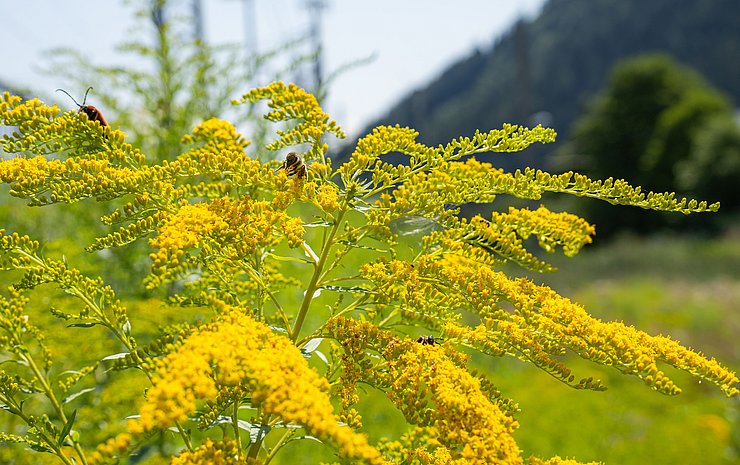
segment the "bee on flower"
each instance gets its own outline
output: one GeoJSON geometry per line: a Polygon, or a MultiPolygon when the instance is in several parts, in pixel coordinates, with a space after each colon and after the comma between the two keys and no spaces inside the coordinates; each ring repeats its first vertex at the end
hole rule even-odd
{"type": "Polygon", "coordinates": [[[436,338],[432,335],[424,335],[417,338],[416,342],[421,344],[424,345],[438,345],[438,343],[442,341],[442,338],[436,338]]]}
{"type": "Polygon", "coordinates": [[[307,168],[304,161],[302,157],[298,155],[294,152],[289,152],[286,156],[285,160],[279,169],[284,169],[289,177],[291,176],[295,176],[299,178],[305,178],[307,175],[307,168]]]}

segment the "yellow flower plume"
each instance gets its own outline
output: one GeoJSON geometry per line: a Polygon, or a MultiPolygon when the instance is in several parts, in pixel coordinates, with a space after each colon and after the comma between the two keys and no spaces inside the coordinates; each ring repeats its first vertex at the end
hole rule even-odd
{"type": "Polygon", "coordinates": [[[368,444],[366,437],[345,426],[340,426],[327,393],[329,388],[327,381],[310,368],[305,360],[289,339],[275,334],[266,326],[235,310],[226,310],[219,321],[205,326],[186,340],[177,350],[161,360],[153,386],[148,392],[147,402],[141,408],[140,417],[130,420],[128,427],[130,433],[139,434],[157,429],[163,429],[187,419],[189,414],[195,410],[197,399],[214,399],[218,393],[217,385],[240,385],[251,394],[252,405],[261,408],[264,414],[279,417],[284,421],[300,424],[313,436],[335,443],[345,457],[373,464],[385,463],[377,450],[368,444]]]}

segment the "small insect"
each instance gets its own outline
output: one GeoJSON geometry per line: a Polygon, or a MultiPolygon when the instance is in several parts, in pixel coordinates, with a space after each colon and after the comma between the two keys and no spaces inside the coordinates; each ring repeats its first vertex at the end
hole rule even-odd
{"type": "Polygon", "coordinates": [[[427,335],[425,336],[421,336],[416,339],[416,342],[421,344],[424,345],[436,345],[443,340],[440,338],[435,338],[435,337],[431,335],[427,335]]]}
{"type": "Polygon", "coordinates": [[[83,112],[87,115],[89,120],[94,121],[98,121],[101,126],[104,127],[108,126],[107,122],[100,111],[95,107],[91,105],[85,105],[88,92],[94,88],[92,86],[87,89],[83,101],[84,102],[80,105],[69,93],[62,89],[56,89],[57,92],[61,91],[68,95],[74,102],[79,108],[78,112],[83,112]]]}
{"type": "Polygon", "coordinates": [[[298,155],[294,152],[289,152],[286,156],[285,160],[279,169],[285,169],[288,176],[292,176],[294,175],[299,178],[305,178],[307,175],[307,169],[304,160],[298,155]]]}

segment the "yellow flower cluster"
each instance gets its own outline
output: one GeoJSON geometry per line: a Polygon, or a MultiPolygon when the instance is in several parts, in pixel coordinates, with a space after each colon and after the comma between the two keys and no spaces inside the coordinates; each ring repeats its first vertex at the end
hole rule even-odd
{"type": "Polygon", "coordinates": [[[158,235],[150,241],[150,246],[159,250],[150,255],[152,262],[152,274],[164,274],[167,268],[175,268],[181,264],[181,259],[188,248],[192,248],[203,243],[215,232],[219,232],[228,228],[226,222],[210,209],[208,204],[185,205],[176,214],[172,216],[159,228],[158,235]]]}
{"type": "Polygon", "coordinates": [[[515,230],[518,236],[525,240],[534,235],[537,239],[541,248],[548,252],[553,252],[556,246],[562,246],[565,256],[575,256],[583,246],[592,242],[591,236],[595,233],[595,227],[576,215],[564,212],[559,213],[553,212],[541,205],[537,210],[521,209],[510,207],[507,213],[494,212],[488,226],[495,225],[504,235],[508,228],[515,230]]]}
{"type": "MultiPolygon", "coordinates": [[[[511,174],[495,168],[489,163],[483,163],[471,158],[464,162],[448,160],[444,157],[455,158],[460,152],[452,154],[442,153],[421,166],[424,170],[414,169],[413,158],[410,166],[374,171],[373,176],[376,185],[381,184],[391,185],[403,181],[391,194],[380,195],[369,217],[370,222],[377,230],[387,233],[389,222],[411,214],[432,219],[444,227],[454,227],[457,222],[457,210],[449,207],[472,203],[492,203],[498,194],[506,194],[525,199],[539,200],[544,192],[556,192],[602,199],[615,204],[626,204],[667,211],[698,212],[718,209],[718,204],[707,206],[706,202],[688,201],[684,199],[676,201],[673,194],[644,193],[621,180],[593,181],[584,176],[570,172],[555,176],[538,170],[527,169],[511,174]]],[[[575,216],[569,215],[568,219],[561,217],[553,226],[566,226],[558,233],[575,233],[577,228],[586,231],[590,226],[581,220],[578,224],[570,221],[575,216]]],[[[476,146],[469,141],[458,142],[454,147],[463,152],[476,153],[476,146]]],[[[515,146],[534,142],[525,138],[511,143],[515,146]]],[[[571,254],[579,247],[574,243],[566,248],[566,253],[571,254]]],[[[386,148],[375,143],[372,147],[379,150],[386,148]]],[[[547,249],[550,245],[547,240],[540,243],[547,249]]],[[[540,223],[539,227],[547,227],[546,223],[540,223]]],[[[526,218],[511,218],[520,221],[526,218]]],[[[538,235],[533,228],[532,233],[538,235]]]]}
{"type": "Polygon", "coordinates": [[[543,459],[533,456],[528,459],[527,464],[530,465],[599,465],[603,462],[589,462],[584,464],[573,459],[563,458],[556,456],[552,458],[548,459],[543,459]]]}
{"type": "Polygon", "coordinates": [[[194,128],[191,135],[185,135],[181,141],[185,144],[193,144],[197,141],[218,151],[231,151],[242,152],[251,143],[245,140],[237,131],[234,125],[228,121],[217,118],[213,118],[203,121],[194,128]]]}
{"type": "Polygon", "coordinates": [[[272,333],[268,327],[237,311],[225,311],[218,322],[205,326],[188,338],[176,351],[163,359],[138,418],[129,421],[128,431],[135,434],[168,427],[176,422],[184,421],[189,413],[195,410],[197,399],[213,399],[218,393],[217,384],[241,385],[249,392],[254,406],[259,406],[266,415],[274,415],[285,421],[300,424],[311,434],[336,444],[344,456],[374,464],[384,463],[378,451],[369,445],[365,437],[339,425],[327,393],[329,387],[327,381],[310,368],[305,360],[289,339],[272,333]]]}
{"type": "Polygon", "coordinates": [[[417,142],[418,132],[409,128],[404,128],[397,126],[379,126],[373,129],[371,133],[359,139],[355,150],[351,155],[349,160],[338,169],[345,183],[350,179],[354,179],[363,172],[373,169],[380,156],[392,152],[397,152],[412,155],[435,151],[417,142]]]}
{"type": "Polygon", "coordinates": [[[236,441],[226,438],[219,441],[208,439],[200,446],[192,451],[186,451],[175,457],[170,461],[170,465],[247,465],[246,458],[240,458],[241,451],[239,451],[236,441]]]}
{"type": "Polygon", "coordinates": [[[10,184],[13,195],[31,199],[33,204],[44,204],[52,202],[72,202],[80,199],[108,195],[112,192],[124,192],[135,187],[146,175],[127,168],[116,167],[106,158],[98,159],[69,158],[63,161],[56,159],[49,160],[40,156],[29,158],[22,156],[0,162],[0,181],[10,184]]]}
{"type": "Polygon", "coordinates": [[[451,285],[451,290],[463,293],[470,303],[470,309],[482,316],[493,315],[484,320],[489,339],[532,361],[569,384],[575,380],[569,369],[550,357],[567,348],[585,358],[614,367],[626,374],[636,375],[653,388],[668,394],[676,394],[681,391],[657,366],[657,361],[662,361],[715,384],[729,396],[739,393],[734,386],[739,380],[735,375],[713,359],[708,359],[666,337],[652,336],[620,322],[603,322],[591,316],[580,306],[561,296],[547,286],[538,286],[525,279],[511,280],[503,274],[485,268],[471,269],[464,261],[458,259],[438,261],[429,271],[442,278],[451,285]],[[490,309],[500,302],[508,302],[516,308],[512,314],[500,309],[491,315],[490,309]]]}
{"type": "Polygon", "coordinates": [[[491,463],[516,464],[521,462],[519,450],[512,436],[517,424],[511,417],[507,417],[496,404],[492,403],[481,390],[479,381],[450,360],[440,347],[428,346],[406,341],[401,347],[388,349],[385,354],[389,364],[390,398],[403,409],[408,405],[417,406],[420,400],[428,397],[435,407],[427,410],[429,424],[436,428],[439,440],[456,459],[454,463],[463,464],[487,464],[491,463]]]}
{"type": "Polygon", "coordinates": [[[479,265],[464,256],[446,254],[441,260],[426,256],[412,266],[405,262],[380,262],[362,267],[362,275],[376,286],[377,302],[384,304],[392,302],[402,307],[404,316],[437,327],[443,322],[446,335],[466,342],[482,352],[494,355],[510,354],[533,363],[564,382],[578,388],[603,389],[599,381],[588,378],[576,380],[570,369],[554,357],[570,350],[582,357],[614,367],[626,374],[636,375],[652,388],[668,394],[676,394],[681,391],[658,367],[659,360],[715,384],[728,395],[738,394],[736,375],[713,359],[709,359],[664,336],[652,336],[619,322],[603,322],[591,316],[580,306],[561,296],[547,286],[538,286],[525,279],[510,279],[504,274],[479,265]],[[451,315],[457,314],[462,308],[481,317],[481,324],[475,328],[459,325],[451,315]],[[433,282],[436,291],[430,292],[426,282],[433,282]]]}
{"type": "Polygon", "coordinates": [[[116,457],[125,452],[130,447],[133,437],[127,433],[122,433],[99,445],[95,451],[90,456],[88,460],[89,464],[92,465],[107,463],[108,459],[116,457]]]}
{"type": "Polygon", "coordinates": [[[19,126],[20,130],[30,129],[42,122],[47,122],[53,119],[60,113],[60,109],[54,105],[50,107],[44,104],[38,99],[32,99],[24,102],[20,96],[13,95],[6,91],[0,100],[0,120],[3,125],[12,126],[19,126]]]}
{"type": "MultiPolygon", "coordinates": [[[[521,453],[512,435],[518,425],[512,416],[514,410],[489,383],[484,383],[466,370],[466,356],[448,345],[423,345],[407,339],[400,339],[388,331],[382,330],[368,322],[339,317],[330,321],[326,328],[340,343],[345,351],[344,366],[356,365],[352,369],[362,374],[366,382],[382,389],[406,417],[408,422],[417,425],[397,441],[381,442],[380,449],[396,463],[447,464],[463,465],[506,464],[522,464],[521,453]]],[[[535,458],[530,459],[532,463],[575,465],[580,463],[555,457],[546,461],[535,458]]]]}
{"type": "Polygon", "coordinates": [[[172,169],[176,169],[179,176],[189,176],[208,175],[216,182],[224,183],[227,179],[231,185],[252,188],[260,188],[270,185],[270,179],[274,177],[271,169],[246,155],[245,150],[249,144],[231,123],[217,118],[213,118],[202,122],[196,126],[191,134],[183,137],[182,142],[190,146],[189,150],[178,157],[176,161],[170,164],[172,169]]]}
{"type": "Polygon", "coordinates": [[[275,210],[270,202],[264,201],[257,202],[247,198],[236,200],[224,198],[210,202],[183,206],[159,228],[157,236],[150,240],[150,245],[158,251],[151,254],[153,275],[165,278],[182,267],[189,259],[189,249],[199,248],[203,253],[210,256],[216,255],[229,260],[243,260],[259,248],[273,245],[279,242],[281,236],[286,238],[290,247],[300,246],[304,232],[301,219],[290,217],[283,211],[275,210]]]}
{"type": "Polygon", "coordinates": [[[326,213],[330,213],[339,209],[340,207],[338,196],[339,190],[334,184],[326,183],[318,187],[316,196],[316,200],[321,209],[326,213]]]}
{"type": "Polygon", "coordinates": [[[425,249],[441,248],[445,253],[461,255],[487,265],[497,265],[511,260],[525,268],[542,272],[555,270],[550,265],[540,260],[525,248],[523,241],[534,235],[538,240],[540,247],[551,254],[560,245],[566,256],[573,256],[585,245],[592,241],[591,237],[595,232],[594,227],[581,218],[568,213],[555,213],[542,206],[536,210],[510,208],[507,213],[493,212],[490,222],[477,215],[470,220],[450,220],[448,228],[442,231],[436,231],[426,236],[422,240],[425,249]]]}
{"type": "Polygon", "coordinates": [[[285,147],[305,143],[311,144],[312,148],[307,155],[307,159],[322,159],[329,147],[320,141],[325,133],[331,133],[340,138],[344,138],[345,134],[334,120],[330,120],[329,116],[323,111],[314,96],[292,83],[287,85],[282,82],[276,82],[267,86],[252,90],[233,103],[255,102],[265,99],[269,100],[268,106],[273,110],[264,117],[271,121],[287,121],[297,119],[303,121],[285,131],[278,131],[279,139],[265,147],[269,150],[278,150],[285,147]]]}
{"type": "Polygon", "coordinates": [[[122,131],[112,129],[108,126],[103,127],[96,121],[91,121],[84,112],[70,111],[60,115],[60,110],[56,105],[48,106],[37,99],[24,101],[19,97],[5,92],[0,100],[0,124],[18,128],[13,136],[3,139],[3,150],[8,153],[17,153],[28,152],[38,155],[63,153],[68,156],[73,155],[84,155],[102,151],[119,152],[119,155],[127,154],[139,159],[141,154],[123,141],[125,136],[122,131]]]}
{"type": "Polygon", "coordinates": [[[439,328],[444,321],[455,321],[459,320],[459,315],[454,309],[464,306],[465,302],[456,295],[441,290],[433,280],[426,279],[420,272],[417,266],[409,262],[395,260],[387,262],[365,263],[360,269],[361,276],[375,285],[375,302],[382,304],[399,304],[401,316],[417,322],[423,322],[428,328],[439,328]]]}
{"type": "MultiPolygon", "coordinates": [[[[480,381],[466,371],[464,356],[453,349],[443,349],[438,346],[424,345],[408,340],[402,340],[366,322],[339,318],[332,321],[327,328],[345,348],[346,355],[365,371],[366,381],[381,386],[388,396],[404,414],[409,422],[424,427],[423,432],[416,431],[413,438],[406,438],[406,447],[424,447],[431,450],[415,450],[412,455],[460,465],[497,463],[506,464],[521,464],[520,452],[511,434],[517,426],[516,421],[501,410],[481,389],[480,381]],[[378,352],[384,360],[381,371],[368,362],[375,357],[369,356],[368,351],[378,352]]],[[[398,451],[389,455],[399,456],[398,451]]]]}

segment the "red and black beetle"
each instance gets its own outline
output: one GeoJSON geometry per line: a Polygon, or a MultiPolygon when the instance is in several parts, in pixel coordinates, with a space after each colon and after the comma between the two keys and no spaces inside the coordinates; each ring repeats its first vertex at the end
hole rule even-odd
{"type": "Polygon", "coordinates": [[[68,95],[74,102],[79,108],[78,112],[83,112],[87,115],[89,120],[94,121],[98,121],[101,126],[104,127],[108,126],[107,122],[100,111],[95,107],[91,105],[85,105],[88,92],[94,88],[92,86],[87,89],[83,101],[84,102],[80,105],[69,93],[62,89],[56,89],[57,92],[61,91],[68,95]]]}

